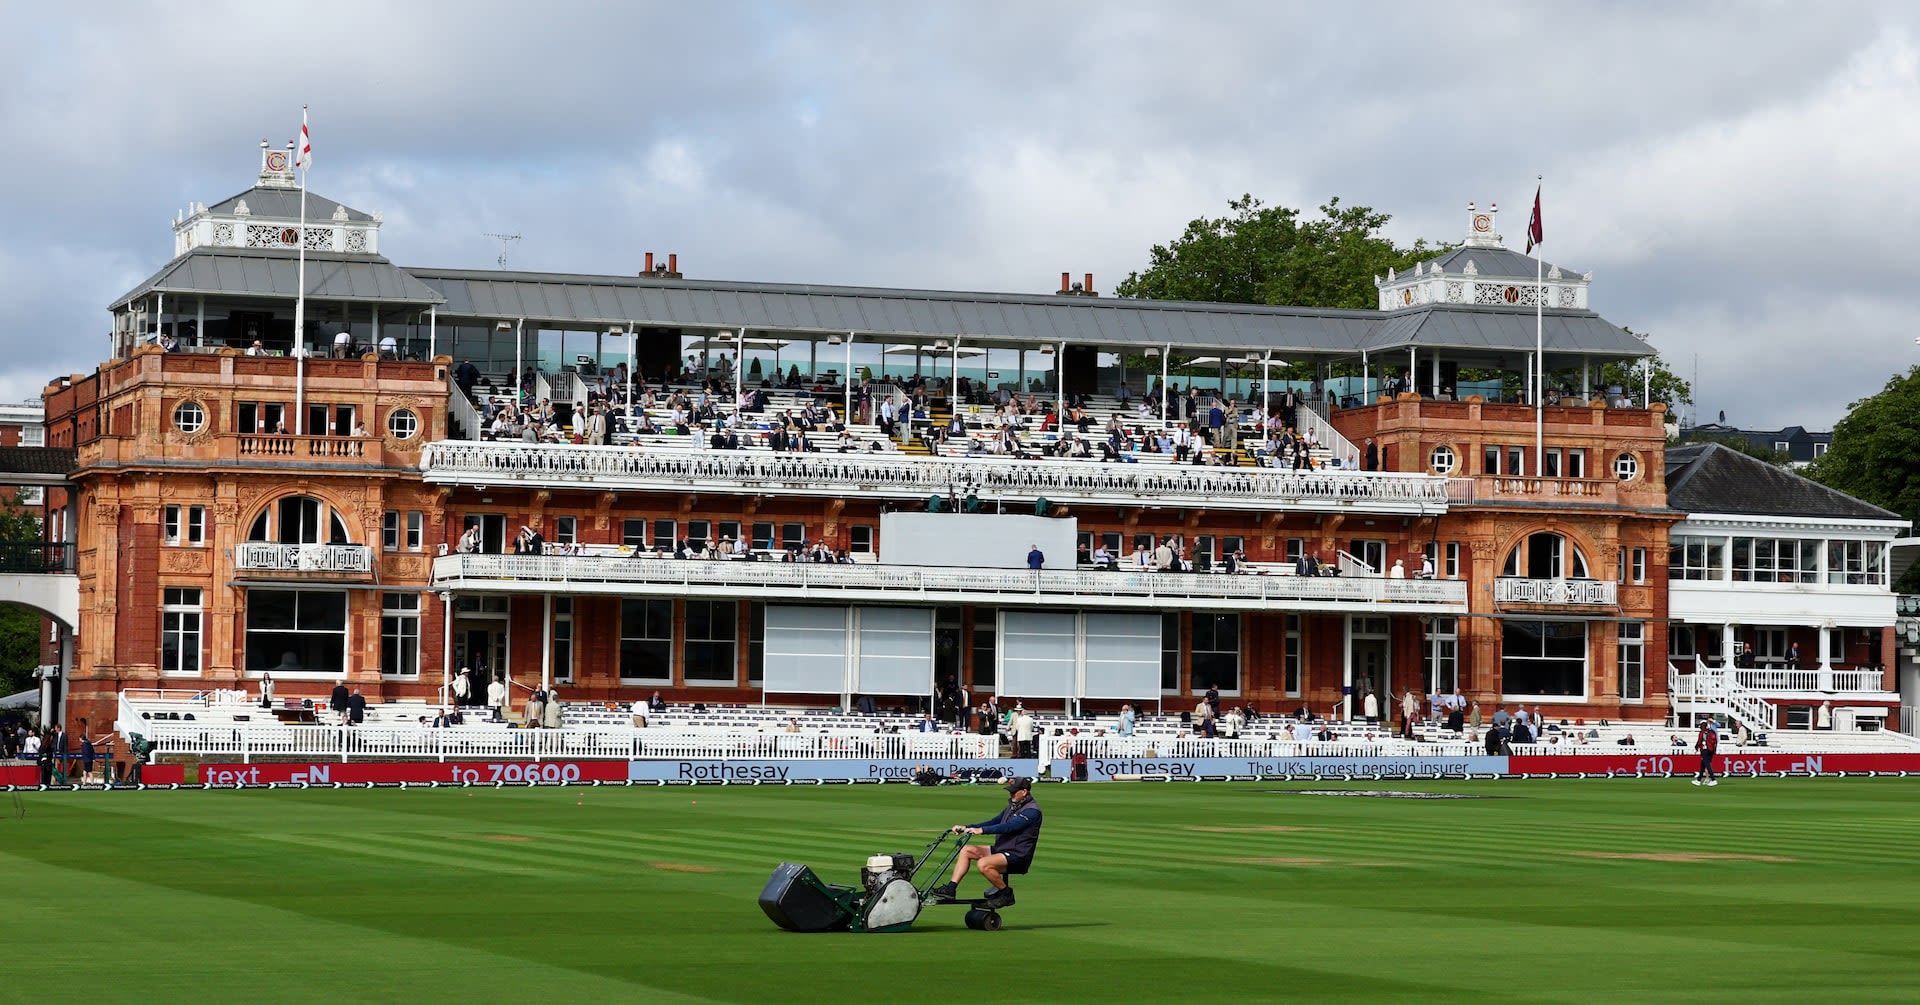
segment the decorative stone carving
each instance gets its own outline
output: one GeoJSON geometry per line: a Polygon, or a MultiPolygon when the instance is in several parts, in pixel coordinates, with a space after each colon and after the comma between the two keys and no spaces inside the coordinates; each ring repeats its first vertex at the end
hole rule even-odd
{"type": "Polygon", "coordinates": [[[161,568],[166,572],[187,574],[207,572],[210,563],[207,550],[200,548],[169,548],[162,551],[161,568]]]}

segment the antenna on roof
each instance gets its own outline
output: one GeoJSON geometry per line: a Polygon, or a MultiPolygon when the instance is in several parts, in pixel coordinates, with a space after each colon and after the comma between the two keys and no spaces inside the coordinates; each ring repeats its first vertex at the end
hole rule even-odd
{"type": "Polygon", "coordinates": [[[516,234],[486,233],[484,236],[501,241],[501,251],[497,259],[498,267],[503,270],[507,267],[508,259],[508,254],[510,243],[521,239],[521,235],[516,234]]]}

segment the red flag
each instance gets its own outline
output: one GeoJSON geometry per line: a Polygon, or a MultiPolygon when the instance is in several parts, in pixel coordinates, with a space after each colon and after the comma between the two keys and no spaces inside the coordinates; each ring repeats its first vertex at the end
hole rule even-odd
{"type": "MultiPolygon", "coordinates": [[[[307,110],[303,105],[302,122],[299,144],[295,162],[295,166],[304,169],[310,166],[311,160],[311,147],[309,131],[307,121],[307,110]]],[[[1536,221],[1538,213],[1536,205],[1536,221]]]]}
{"type": "Polygon", "coordinates": [[[1530,254],[1534,247],[1543,243],[1544,239],[1542,219],[1540,190],[1537,185],[1536,196],[1527,230],[1526,252],[1530,254]]]}

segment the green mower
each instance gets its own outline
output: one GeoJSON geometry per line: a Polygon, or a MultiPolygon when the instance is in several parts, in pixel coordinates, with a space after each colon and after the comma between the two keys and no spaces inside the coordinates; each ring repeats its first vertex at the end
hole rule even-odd
{"type": "Polygon", "coordinates": [[[935,903],[968,907],[964,922],[970,930],[997,931],[1003,926],[998,907],[980,899],[945,899],[931,893],[971,838],[945,830],[917,858],[912,852],[871,855],[862,871],[858,887],[825,883],[805,864],[783,863],[776,869],[759,897],[760,907],[778,927],[795,932],[839,931],[888,933],[908,931],[924,907],[935,903]],[[946,845],[946,853],[938,866],[926,868],[946,845]]]}

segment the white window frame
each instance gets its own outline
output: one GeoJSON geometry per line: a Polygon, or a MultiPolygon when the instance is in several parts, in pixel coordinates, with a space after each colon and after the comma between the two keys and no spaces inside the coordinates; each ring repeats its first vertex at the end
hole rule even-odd
{"type": "MultiPolygon", "coordinates": [[[[173,412],[172,420],[176,429],[185,434],[193,434],[205,429],[208,419],[207,409],[199,401],[190,399],[178,403],[173,412]]],[[[27,444],[23,434],[23,445],[38,445],[36,444],[27,444]]]]}
{"type": "Polygon", "coordinates": [[[571,683],[573,679],[573,657],[574,641],[573,598],[556,596],[553,601],[552,647],[550,662],[552,677],[556,682],[571,683]]]}
{"type": "Polygon", "coordinates": [[[1296,613],[1285,614],[1285,646],[1283,658],[1283,685],[1285,695],[1290,698],[1300,697],[1302,693],[1302,617],[1296,613]]]}
{"type": "Polygon", "coordinates": [[[406,441],[414,438],[420,433],[421,423],[419,415],[410,408],[398,407],[388,413],[386,424],[389,435],[395,440],[406,441]]]}
{"type": "Polygon", "coordinates": [[[1622,703],[1642,703],[1645,699],[1645,622],[1621,622],[1618,626],[1618,684],[1622,703]]]}
{"type": "Polygon", "coordinates": [[[204,670],[204,593],[199,587],[167,587],[163,589],[162,620],[161,673],[166,676],[185,677],[200,677],[204,670]],[[195,667],[190,670],[167,666],[165,638],[170,636],[174,639],[173,652],[179,657],[191,651],[195,667]]]}
{"type": "Polygon", "coordinates": [[[1428,622],[1423,650],[1423,669],[1428,693],[1447,695],[1459,687],[1459,647],[1458,622],[1456,618],[1435,616],[1428,622]]]}
{"type": "Polygon", "coordinates": [[[418,679],[420,671],[421,627],[420,593],[387,592],[382,595],[380,667],[383,677],[399,679],[418,679]],[[387,653],[389,644],[399,646],[400,666],[397,670],[387,665],[387,653]],[[394,606],[397,600],[403,606],[394,606]],[[410,645],[410,658],[407,652],[410,645]]]}

